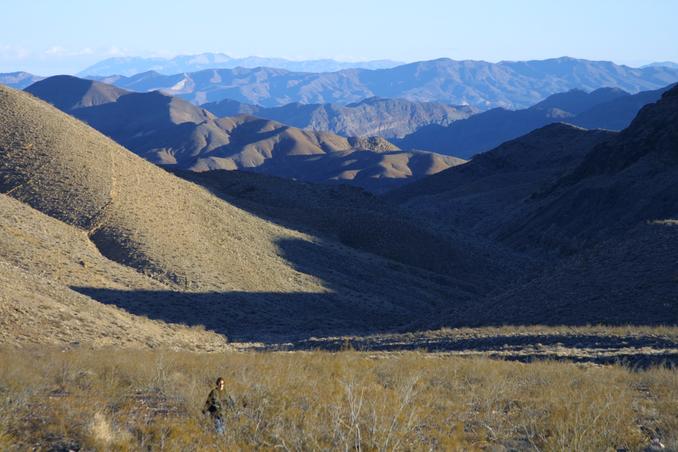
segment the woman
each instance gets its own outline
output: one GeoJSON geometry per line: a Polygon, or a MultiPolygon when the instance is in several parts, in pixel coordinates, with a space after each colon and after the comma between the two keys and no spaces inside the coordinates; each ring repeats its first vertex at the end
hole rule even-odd
{"type": "Polygon", "coordinates": [[[227,402],[225,399],[225,383],[223,377],[217,378],[215,388],[212,389],[208,396],[203,409],[203,414],[209,414],[213,420],[215,429],[218,435],[225,435],[225,426],[224,422],[225,416],[225,406],[227,402]]]}

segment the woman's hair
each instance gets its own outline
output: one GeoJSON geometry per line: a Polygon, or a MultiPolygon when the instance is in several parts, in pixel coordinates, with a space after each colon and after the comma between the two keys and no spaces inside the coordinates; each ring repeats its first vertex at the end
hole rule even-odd
{"type": "Polygon", "coordinates": [[[216,385],[219,386],[220,384],[220,383],[224,382],[224,379],[222,377],[218,377],[216,380],[216,385]]]}

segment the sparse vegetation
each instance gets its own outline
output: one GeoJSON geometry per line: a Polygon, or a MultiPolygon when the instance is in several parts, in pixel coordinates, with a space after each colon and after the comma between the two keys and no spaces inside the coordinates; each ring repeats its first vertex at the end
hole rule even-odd
{"type": "Polygon", "coordinates": [[[657,437],[668,448],[678,448],[678,372],[659,367],[636,372],[619,366],[578,365],[570,363],[538,362],[527,364],[478,358],[470,359],[414,352],[382,354],[354,352],[238,353],[213,354],[181,352],[108,349],[4,348],[0,353],[0,423],[0,450],[67,448],[87,450],[233,450],[255,448],[293,450],[476,450],[498,445],[525,450],[641,450],[657,437]],[[216,375],[223,376],[236,403],[227,420],[227,435],[222,439],[215,436],[199,411],[216,375]]]}
{"type": "MultiPolygon", "coordinates": [[[[456,177],[415,190],[421,215],[407,197],[410,214],[371,195],[266,178],[261,175],[184,175],[185,181],[134,155],[85,124],[28,95],[0,87],[0,450],[360,450],[678,450],[678,312],[675,265],[678,260],[675,202],[677,198],[678,87],[639,114],[630,127],[615,136],[554,125],[507,144],[446,175],[456,177]],[[199,411],[217,375],[225,378],[230,396],[226,436],[216,437],[213,422],[199,411]]],[[[225,133],[198,170],[218,167],[218,157],[264,164],[280,153],[309,162],[327,180],[326,152],[345,162],[337,178],[358,180],[363,157],[380,170],[363,176],[378,184],[384,174],[410,176],[412,160],[381,139],[357,141],[246,117],[218,120],[185,102],[154,94],[139,94],[184,106],[169,109],[171,122],[206,149],[212,137],[225,133]],[[259,145],[231,155],[244,132],[257,134],[259,145]],[[194,112],[198,121],[183,121],[194,112]]],[[[147,157],[158,149],[149,141],[149,147],[131,147],[147,157]]],[[[428,155],[423,173],[444,163],[428,155]]],[[[99,94],[89,90],[79,103],[83,108],[99,94]]],[[[108,87],[99,93],[117,98],[121,91],[108,87]]],[[[134,140],[151,140],[149,135],[133,133],[134,140]]],[[[283,174],[295,177],[292,165],[283,174]]]]}

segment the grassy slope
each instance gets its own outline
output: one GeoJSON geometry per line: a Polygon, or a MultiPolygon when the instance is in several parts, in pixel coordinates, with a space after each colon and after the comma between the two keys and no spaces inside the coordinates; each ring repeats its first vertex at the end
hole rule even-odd
{"type": "Polygon", "coordinates": [[[151,320],[130,314],[120,309],[102,304],[69,288],[69,286],[91,286],[122,290],[142,289],[147,290],[162,290],[164,285],[103,257],[88,239],[86,232],[43,214],[5,195],[0,195],[0,289],[0,342],[14,344],[45,343],[59,344],[84,343],[100,346],[106,345],[155,347],[160,346],[204,350],[223,350],[226,345],[224,338],[216,334],[151,320]]]}
{"type": "MultiPolygon", "coordinates": [[[[414,319],[430,318],[445,305],[469,300],[468,291],[441,285],[436,275],[345,247],[335,242],[273,224],[217,198],[204,189],[176,177],[130,153],[92,129],[27,94],[0,87],[0,153],[0,191],[34,209],[78,229],[85,243],[111,260],[147,276],[147,285],[122,282],[117,286],[101,284],[93,277],[84,280],[66,275],[57,282],[103,302],[121,307],[132,313],[172,323],[203,325],[224,334],[254,338],[316,334],[328,331],[349,333],[403,328],[414,319]]],[[[46,259],[44,249],[31,246],[23,263],[29,273],[37,269],[32,262],[46,259]]],[[[32,221],[23,211],[14,220],[19,224],[32,221]]],[[[107,267],[91,270],[113,279],[107,267]]],[[[57,241],[54,256],[64,252],[57,241]]],[[[35,340],[39,340],[42,331],[34,330],[35,340]]]]}

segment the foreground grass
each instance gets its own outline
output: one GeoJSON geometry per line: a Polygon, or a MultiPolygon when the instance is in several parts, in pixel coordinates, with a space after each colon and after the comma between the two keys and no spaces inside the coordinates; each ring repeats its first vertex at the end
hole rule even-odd
{"type": "Polygon", "coordinates": [[[0,450],[229,450],[246,449],[321,450],[325,449],[388,450],[476,450],[498,445],[528,450],[641,450],[657,437],[669,448],[678,448],[678,372],[663,367],[634,372],[619,366],[585,366],[568,363],[538,362],[527,364],[478,358],[463,358],[420,353],[372,354],[355,352],[235,353],[217,354],[109,349],[61,351],[57,349],[0,349],[0,450]],[[216,376],[224,376],[228,392],[238,401],[228,416],[226,438],[216,438],[199,410],[216,376]]]}

